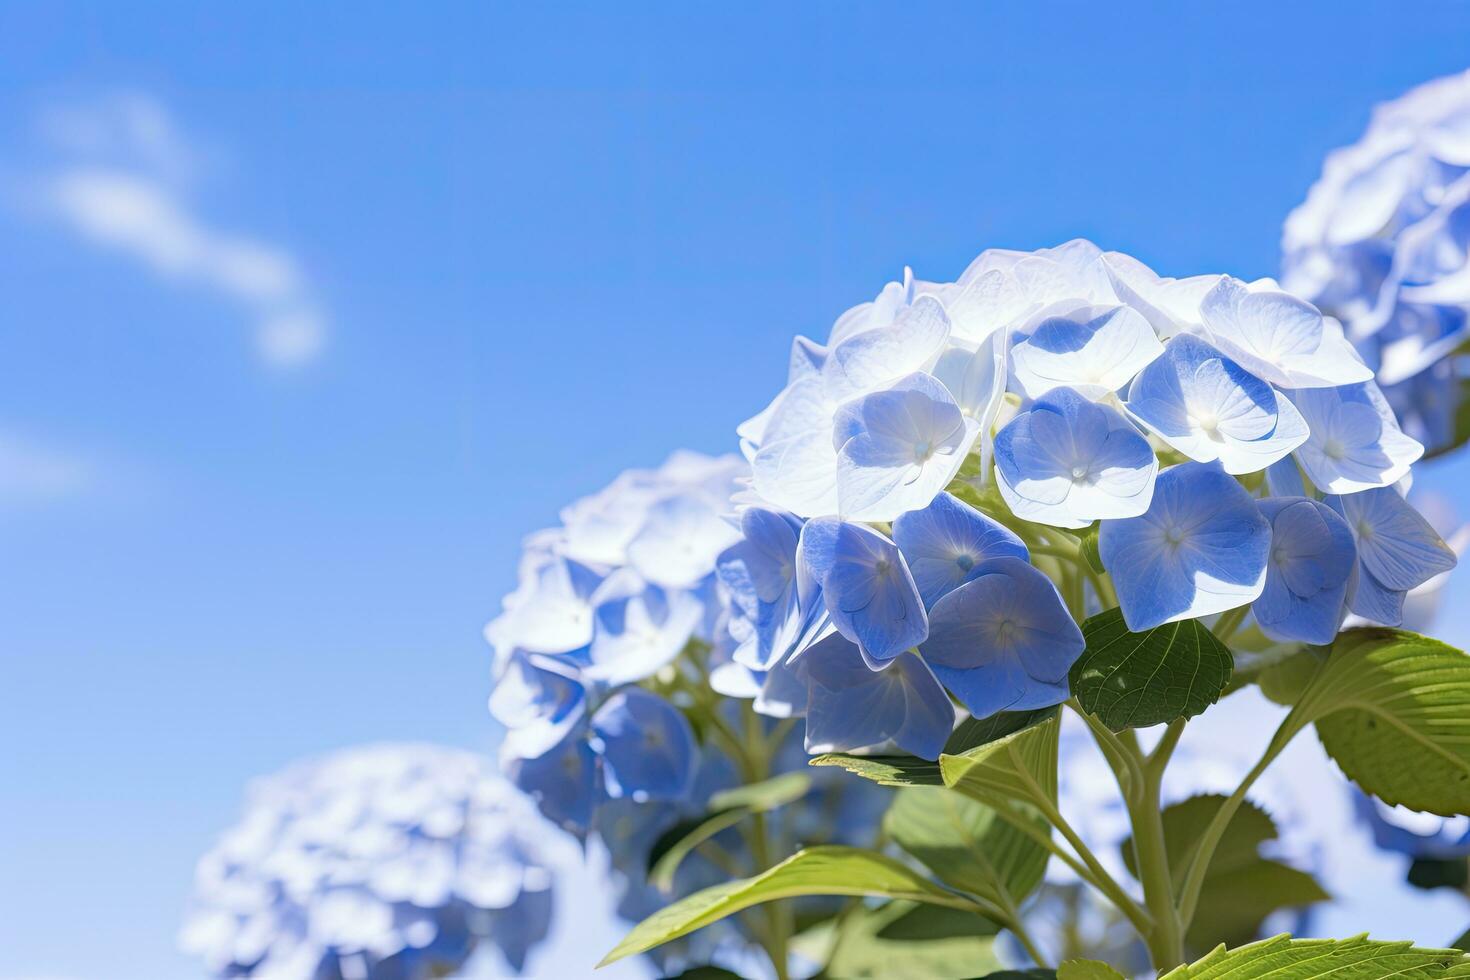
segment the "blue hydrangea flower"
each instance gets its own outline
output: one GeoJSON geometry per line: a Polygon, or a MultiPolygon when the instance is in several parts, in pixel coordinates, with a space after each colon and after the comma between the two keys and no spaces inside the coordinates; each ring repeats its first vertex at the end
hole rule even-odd
{"type": "Polygon", "coordinates": [[[847,402],[836,412],[833,437],[837,452],[837,496],[840,513],[852,520],[890,521],[906,511],[923,507],[954,478],[979,433],[979,424],[962,412],[945,386],[928,374],[914,373],[885,388],[847,402]]]}
{"type": "Polygon", "coordinates": [[[727,548],[718,558],[717,571],[730,596],[733,613],[729,627],[739,645],[732,653],[732,659],[754,670],[765,670],[776,660],[791,653],[800,635],[803,617],[796,577],[797,548],[803,522],[795,516],[753,505],[741,513],[741,540],[727,548]]]}
{"type": "Polygon", "coordinates": [[[1357,575],[1349,593],[1349,609],[1369,621],[1389,626],[1397,626],[1402,622],[1404,598],[1407,591],[1456,566],[1455,554],[1428,522],[1392,487],[1327,498],[1326,502],[1344,518],[1357,546],[1357,575]]]}
{"type": "Polygon", "coordinates": [[[1129,414],[1179,452],[1199,462],[1220,461],[1226,472],[1234,474],[1256,472],[1282,459],[1308,438],[1307,425],[1290,400],[1206,342],[1185,333],[1170,339],[1163,355],[1146,367],[1130,385],[1126,407],[1129,414]]]}
{"type": "Polygon", "coordinates": [[[1168,622],[1217,613],[1253,602],[1264,588],[1271,528],[1245,489],[1218,465],[1190,462],[1160,472],[1148,512],[1138,517],[1101,523],[1099,538],[1100,557],[1112,577],[1128,629],[1138,633],[1168,622]]]}
{"type": "Polygon", "coordinates": [[[197,864],[194,892],[179,941],[184,950],[202,958],[209,974],[220,978],[254,976],[419,980],[459,973],[471,957],[498,947],[505,968],[518,972],[549,930],[555,872],[572,859],[526,799],[495,774],[489,762],[467,752],[424,745],[382,745],[347,750],[295,766],[252,785],[243,818],[197,864]]]}
{"type": "Polygon", "coordinates": [[[575,667],[557,658],[515,651],[498,677],[490,695],[489,706],[491,715],[507,729],[506,739],[514,753],[521,756],[537,756],[559,743],[583,718],[586,708],[586,690],[575,667]]]}
{"type": "Polygon", "coordinates": [[[1248,285],[1227,275],[1203,298],[1200,309],[1205,329],[1214,345],[1255,376],[1284,388],[1332,387],[1369,381],[1374,376],[1337,327],[1328,323],[1314,306],[1278,289],[1270,280],[1248,285]]]}
{"type": "Polygon", "coordinates": [[[603,792],[600,759],[589,742],[587,729],[585,723],[572,726],[558,742],[538,753],[531,752],[531,747],[508,740],[501,747],[501,765],[508,778],[534,801],[544,816],[569,832],[581,836],[585,835],[603,792]]]}
{"type": "Polygon", "coordinates": [[[1163,351],[1153,328],[1142,315],[1128,306],[1100,307],[1087,306],[1065,315],[1048,316],[1015,343],[1011,351],[1012,372],[1022,394],[1034,399],[1057,387],[1069,387],[1090,398],[1100,398],[1125,386],[1139,371],[1163,351]]]}
{"type": "Polygon", "coordinates": [[[1251,608],[1258,625],[1268,638],[1286,642],[1295,641],[1321,645],[1331,644],[1342,622],[1351,572],[1357,556],[1353,536],[1340,516],[1325,504],[1306,498],[1270,498],[1260,501],[1260,510],[1271,524],[1271,546],[1265,588],[1251,608]]]}
{"type": "Polygon", "coordinates": [[[600,743],[606,791],[610,798],[630,797],[638,801],[679,799],[689,791],[697,759],[693,732],[683,713],[662,698],[639,688],[625,688],[608,699],[592,717],[592,729],[600,743]]]}
{"type": "Polygon", "coordinates": [[[1134,517],[1147,511],[1159,462],[1147,440],[1116,409],[1091,402],[1070,388],[1054,388],[1017,416],[996,435],[995,456],[999,489],[1014,515],[1022,519],[1067,528],[1081,528],[1099,519],[1134,517]]]}
{"type": "Polygon", "coordinates": [[[544,552],[530,555],[519,588],[506,599],[506,612],[487,628],[487,636],[504,656],[513,649],[550,654],[566,654],[585,648],[592,640],[594,595],[604,576],[589,566],[555,554],[544,552]]]}
{"type": "Polygon", "coordinates": [[[891,308],[882,303],[849,320],[850,333],[833,334],[818,374],[800,369],[766,410],[740,428],[751,459],[754,488],[766,501],[803,517],[837,512],[837,453],[841,443],[834,443],[834,419],[841,403],[886,386],[933,363],[943,349],[949,335],[949,322],[941,304],[931,297],[920,297],[891,308]]]}
{"type": "Polygon", "coordinates": [[[628,568],[609,579],[599,594],[600,601],[596,607],[594,637],[587,653],[587,664],[583,672],[587,678],[614,684],[633,682],[650,676],[674,659],[697,632],[706,614],[706,604],[698,593],[668,589],[645,583],[628,568]]]}
{"type": "Polygon", "coordinates": [[[920,653],[938,678],[978,718],[1004,710],[1032,709],[1059,703],[1068,697],[1068,671],[1085,647],[1084,639],[1050,580],[1023,559],[1001,556],[976,567],[974,576],[936,601],[931,612],[929,637],[920,645],[920,653]]]}
{"type": "Polygon", "coordinates": [[[857,644],[867,661],[878,667],[917,645],[928,632],[924,605],[907,565],[894,542],[869,527],[833,518],[818,518],[807,522],[800,539],[800,558],[806,576],[820,585],[827,614],[840,634],[857,644]]]}
{"type": "Polygon", "coordinates": [[[903,750],[926,759],[937,759],[953,727],[956,715],[947,695],[925,663],[911,653],[901,653],[883,670],[871,670],[855,645],[835,632],[811,647],[799,658],[800,671],[809,688],[806,709],[806,748],[810,752],[850,751],[891,741],[903,750]]]}
{"type": "Polygon", "coordinates": [[[1464,119],[1470,108],[1470,73],[1429,82],[1375,109],[1369,126],[1355,145],[1332,152],[1305,202],[1289,214],[1283,234],[1283,283],[1290,289],[1343,321],[1348,337],[1376,370],[1385,395],[1397,410],[1405,431],[1432,448],[1445,448],[1454,432],[1443,425],[1461,399],[1463,371],[1450,365],[1465,359],[1455,353],[1470,330],[1470,219],[1470,156],[1466,152],[1464,119]]]}
{"type": "Polygon", "coordinates": [[[736,540],[736,530],[720,517],[727,501],[714,502],[699,494],[685,493],[663,499],[649,507],[642,528],[627,545],[628,564],[649,583],[671,589],[694,589],[709,575],[717,556],[736,540]]]}
{"type": "Polygon", "coordinates": [[[925,607],[930,609],[937,600],[974,576],[978,567],[993,558],[1012,557],[1027,560],[1030,554],[1017,534],[948,493],[940,493],[926,508],[902,514],[892,525],[893,538],[906,561],[925,607]]]}
{"type": "Polygon", "coordinates": [[[1402,432],[1392,411],[1374,381],[1362,384],[1291,392],[1291,398],[1306,420],[1311,433],[1296,454],[1307,474],[1320,491],[1343,495],[1390,485],[1403,478],[1424,452],[1423,446],[1402,432]]]}

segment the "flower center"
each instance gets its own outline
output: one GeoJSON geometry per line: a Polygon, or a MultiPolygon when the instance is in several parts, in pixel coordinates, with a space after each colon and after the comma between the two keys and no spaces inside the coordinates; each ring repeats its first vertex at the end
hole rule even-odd
{"type": "Polygon", "coordinates": [[[916,462],[922,463],[930,459],[934,453],[933,441],[926,440],[926,441],[916,443],[913,448],[914,456],[916,462]]]}
{"type": "Polygon", "coordinates": [[[964,572],[968,572],[973,568],[975,561],[973,557],[967,553],[962,553],[956,556],[955,561],[956,565],[964,572]]]}
{"type": "Polygon", "coordinates": [[[1329,458],[1335,460],[1340,460],[1344,458],[1346,454],[1346,449],[1342,442],[1336,437],[1329,437],[1324,443],[1322,452],[1329,458]]]}
{"type": "Polygon", "coordinates": [[[1164,535],[1166,543],[1171,547],[1178,547],[1185,538],[1185,532],[1183,528],[1177,525],[1173,525],[1166,529],[1164,535]]]}

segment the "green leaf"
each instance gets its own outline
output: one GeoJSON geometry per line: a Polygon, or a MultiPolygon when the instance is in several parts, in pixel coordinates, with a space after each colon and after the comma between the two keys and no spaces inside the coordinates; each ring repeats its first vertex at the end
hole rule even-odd
{"type": "Polygon", "coordinates": [[[666,980],[727,980],[731,978],[735,980],[741,980],[740,975],[720,967],[709,965],[694,966],[666,980]]]}
{"type": "Polygon", "coordinates": [[[1319,939],[1296,939],[1283,935],[1229,950],[1223,944],[1195,963],[1178,967],[1163,975],[1162,980],[1217,980],[1228,976],[1230,980],[1255,980],[1269,976],[1276,980],[1311,980],[1330,976],[1337,980],[1426,980],[1437,977],[1463,977],[1465,957],[1459,950],[1415,948],[1410,942],[1385,942],[1370,940],[1363,936],[1341,940],[1319,939]]]}
{"type": "Polygon", "coordinates": [[[1365,628],[1340,633],[1331,653],[1296,703],[1300,719],[1314,721],[1323,746],[1350,779],[1385,802],[1445,816],[1470,813],[1470,656],[1435,640],[1397,629],[1365,628]]]}
{"type": "Polygon", "coordinates": [[[960,980],[1001,965],[993,951],[995,927],[981,918],[954,909],[903,902],[891,902],[877,908],[856,907],[843,918],[824,974],[831,977],[860,978],[925,977],[940,980],[960,980]]]}
{"type": "MultiPolygon", "coordinates": [[[[887,755],[869,756],[844,753],[829,753],[810,758],[809,764],[815,766],[837,766],[881,784],[892,786],[939,786],[944,784],[939,763],[910,755],[887,755]]],[[[957,755],[1024,728],[1041,718],[1054,713],[1054,709],[1049,708],[1033,711],[1001,712],[983,719],[968,718],[958,726],[947,741],[942,752],[957,755]]]]}
{"type": "Polygon", "coordinates": [[[809,766],[838,766],[862,777],[886,786],[930,786],[943,785],[938,763],[921,759],[915,756],[861,756],[844,753],[828,753],[810,758],[809,766]]]}
{"type": "Polygon", "coordinates": [[[785,773],[759,782],[744,785],[712,794],[709,800],[710,810],[738,807],[748,808],[751,812],[767,812],[798,800],[810,790],[811,778],[809,774],[797,771],[785,773]]]}
{"type": "MultiPolygon", "coordinates": [[[[945,884],[979,897],[994,906],[1004,924],[1010,924],[1022,902],[1041,882],[1049,854],[1039,843],[999,817],[992,808],[954,792],[933,787],[911,787],[900,791],[884,817],[884,831],[902,848],[925,865],[945,884]]],[[[1039,817],[1036,821],[1038,833],[1049,834],[1050,826],[1039,817]]]]}
{"type": "Polygon", "coordinates": [[[1327,655],[1327,647],[1304,646],[1259,671],[1258,682],[1262,692],[1268,699],[1278,704],[1290,706],[1297,701],[1317,672],[1327,655]]]}
{"type": "Polygon", "coordinates": [[[984,976],[981,980],[1055,980],[1057,972],[1053,970],[1041,968],[1029,968],[1027,969],[1014,969],[995,971],[984,976]]]}
{"type": "Polygon", "coordinates": [[[1086,959],[1074,959],[1064,961],[1059,965],[1056,973],[1058,980],[1125,980],[1122,974],[1104,962],[1086,959]]]}
{"type": "MultiPolygon", "coordinates": [[[[1273,820],[1263,811],[1247,800],[1233,815],[1210,861],[1196,913],[1186,936],[1187,945],[1197,952],[1219,943],[1236,944],[1251,941],[1265,918],[1277,909],[1301,907],[1330,899],[1311,875],[1260,855],[1260,845],[1278,836],[1273,820]]],[[[1179,888],[1205,829],[1226,799],[1221,795],[1196,796],[1166,808],[1162,815],[1168,865],[1175,888],[1179,888]]],[[[1122,848],[1125,865],[1137,877],[1131,838],[1122,848]]]]}
{"type": "Polygon", "coordinates": [[[773,810],[801,798],[810,790],[810,775],[800,772],[793,772],[714,794],[710,798],[710,811],[701,816],[680,822],[660,836],[651,850],[648,860],[650,884],[666,893],[672,891],[675,873],[682,862],[700,845],[754,813],[773,810]]]}
{"type": "Polygon", "coordinates": [[[1111,609],[1088,619],[1081,627],[1087,646],[1070,671],[1071,688],[1083,707],[1114,731],[1150,726],[1198,714],[1217,701],[1232,677],[1233,659],[1228,649],[1195,619],[1166,624],[1142,633],[1130,633],[1119,609],[1111,609]]]}
{"type": "Polygon", "coordinates": [[[981,913],[981,909],[968,899],[940,887],[899,862],[877,853],[851,847],[821,846],[803,850],[761,874],[704,889],[666,907],[641,922],[601,961],[600,966],[646,951],[750,907],[773,900],[811,895],[868,896],[895,898],[940,905],[981,913]]]}
{"type": "Polygon", "coordinates": [[[1057,791],[1057,766],[1059,719],[1056,709],[1050,709],[1025,727],[957,755],[943,754],[939,760],[945,785],[992,807],[1014,809],[1021,800],[1034,804],[1055,803],[1057,791]]]}

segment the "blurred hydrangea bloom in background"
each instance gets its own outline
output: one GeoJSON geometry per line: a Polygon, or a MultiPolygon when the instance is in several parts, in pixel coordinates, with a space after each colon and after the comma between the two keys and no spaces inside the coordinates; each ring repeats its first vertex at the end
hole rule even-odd
{"type": "Polygon", "coordinates": [[[243,817],[198,864],[193,898],[180,939],[183,949],[202,958],[212,976],[291,980],[421,980],[448,975],[493,948],[512,971],[522,969],[529,951],[547,935],[552,911],[553,869],[569,855],[556,853],[556,835],[524,796],[496,773],[492,763],[470,752],[421,744],[384,744],[351,749],[300,763],[252,785],[243,817]]]}
{"type": "Polygon", "coordinates": [[[670,666],[692,641],[711,641],[721,609],[715,572],[715,558],[739,536],[723,517],[745,464],[735,456],[716,458],[678,451],[656,470],[627,470],[605,489],[562,510],[562,525],[528,537],[517,589],[504,600],[504,611],[485,628],[494,653],[494,685],[489,710],[508,729],[501,760],[514,781],[536,799],[546,815],[572,832],[585,836],[600,802],[611,799],[679,801],[688,797],[699,761],[695,735],[685,716],[667,699],[636,685],[670,666]]]}
{"type": "Polygon", "coordinates": [[[1368,128],[1356,144],[1330,153],[1306,200],[1288,216],[1283,233],[1283,286],[1341,320],[1348,337],[1367,359],[1408,433],[1435,451],[1465,441],[1456,425],[1466,368],[1461,352],[1470,324],[1470,100],[1470,72],[1429,82],[1375,109],[1368,128]]]}
{"type": "Polygon", "coordinates": [[[950,696],[975,717],[1058,704],[1068,697],[1068,672],[1085,647],[1076,623],[1115,604],[1134,633],[1185,619],[1232,614],[1270,650],[1331,641],[1350,611],[1381,625],[1398,625],[1406,594],[1453,567],[1456,556],[1396,489],[1424,448],[1406,432],[1338,322],[1268,279],[1247,283],[1225,275],[1163,278],[1136,260],[1078,240],[1035,252],[986,250],[952,283],[924,282],[910,274],[838,317],[825,343],[794,339],[786,388],[737,430],[751,469],[751,491],[738,498],[742,539],[723,553],[718,566],[731,598],[722,645],[745,678],[724,690],[754,698],[755,710],[776,717],[805,717],[809,751],[850,751],[883,744],[934,759],[959,717],[950,696]]]}
{"type": "MultiPolygon", "coordinates": [[[[732,615],[747,586],[776,601],[785,586],[778,571],[756,584],[741,576],[731,585],[728,550],[744,547],[734,509],[749,469],[742,459],[679,451],[656,470],[627,470],[603,490],[562,510],[562,525],[527,537],[518,587],[485,632],[494,652],[490,713],[507,729],[500,758],[507,773],[557,825],[608,850],[613,908],[624,919],[640,920],[678,897],[728,878],[732,866],[751,874],[803,843],[865,843],[873,836],[890,794],[882,787],[854,782],[836,770],[812,770],[793,724],[759,717],[742,701],[719,698],[719,693],[746,692],[748,672],[733,662],[732,615]],[[663,873],[654,870],[670,844],[712,814],[759,809],[761,826],[725,826],[663,873]]],[[[742,965],[754,941],[748,921],[737,917],[650,953],[659,969],[670,971],[717,962],[742,965]]],[[[840,904],[810,899],[799,904],[835,913],[840,904]]]]}

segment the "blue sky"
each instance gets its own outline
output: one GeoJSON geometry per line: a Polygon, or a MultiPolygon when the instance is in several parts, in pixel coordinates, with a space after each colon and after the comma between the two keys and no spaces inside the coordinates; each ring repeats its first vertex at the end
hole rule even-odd
{"type": "MultiPolygon", "coordinates": [[[[449,5],[426,11],[367,3],[86,5],[0,2],[0,740],[0,868],[0,975],[152,980],[198,976],[172,943],[194,860],[236,813],[244,781],[302,755],[370,740],[420,738],[489,749],[497,737],[484,710],[489,659],[478,632],[510,585],[519,539],[626,466],[655,464],[674,447],[733,450],[733,427],[779,385],[790,335],[815,332],[910,264],[925,278],[952,278],[984,246],[1039,247],[1080,235],[1134,254],[1166,273],[1273,274],[1280,222],[1314,178],[1324,152],[1357,136],[1373,103],[1466,65],[1470,6],[1383,4],[1081,5],[449,5]]],[[[1454,463],[1422,480],[1452,488],[1466,466],[1454,463]]]]}

